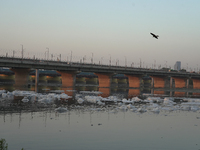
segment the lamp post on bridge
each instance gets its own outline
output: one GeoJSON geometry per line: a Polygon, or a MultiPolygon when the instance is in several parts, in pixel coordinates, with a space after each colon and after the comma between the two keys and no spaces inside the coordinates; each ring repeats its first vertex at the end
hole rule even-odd
{"type": "Polygon", "coordinates": [[[21,51],[22,55],[22,59],[23,59],[23,55],[24,51],[23,46],[21,43],[22,49],[22,53],[21,51]]]}
{"type": "Polygon", "coordinates": [[[116,66],[119,66],[119,59],[117,57],[116,62],[116,66]]]}
{"type": "Polygon", "coordinates": [[[13,50],[13,57],[14,59],[15,51],[15,50],[13,50]]]}
{"type": "Polygon", "coordinates": [[[124,56],[125,58],[125,67],[127,67],[127,60],[126,56],[124,56]]]}
{"type": "Polygon", "coordinates": [[[51,54],[51,60],[53,60],[53,54],[51,54]]]}
{"type": "Polygon", "coordinates": [[[165,65],[167,69],[167,60],[165,64],[165,65]]]}
{"type": "Polygon", "coordinates": [[[45,48],[47,49],[47,60],[49,60],[49,48],[45,48]]]}
{"type": "Polygon", "coordinates": [[[93,65],[93,52],[92,54],[91,62],[93,65]]]}
{"type": "Polygon", "coordinates": [[[156,60],[154,58],[154,69],[156,69],[156,60]]]}
{"type": "Polygon", "coordinates": [[[111,55],[109,53],[110,56],[110,58],[109,63],[111,67],[111,55]]]}
{"type": "Polygon", "coordinates": [[[102,58],[101,56],[101,66],[102,64],[103,56],[102,58]]]}
{"type": "Polygon", "coordinates": [[[131,67],[134,67],[134,62],[132,62],[131,65],[131,67]]]}
{"type": "Polygon", "coordinates": [[[86,54],[83,58],[83,62],[85,65],[86,61],[86,54]]]}
{"type": "Polygon", "coordinates": [[[71,52],[70,63],[72,62],[72,50],[71,52]]]}
{"type": "Polygon", "coordinates": [[[61,54],[59,56],[60,58],[60,62],[61,60],[61,54]]]}

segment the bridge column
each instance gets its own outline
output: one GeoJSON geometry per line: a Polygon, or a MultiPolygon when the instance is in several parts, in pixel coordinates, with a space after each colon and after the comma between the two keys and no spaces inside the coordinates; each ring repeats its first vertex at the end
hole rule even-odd
{"type": "Polygon", "coordinates": [[[26,89],[28,86],[28,82],[30,69],[28,68],[11,68],[10,70],[14,72],[15,74],[15,82],[14,86],[19,89],[22,90],[26,89]]]}
{"type": "MultiPolygon", "coordinates": [[[[193,83],[193,89],[200,89],[200,79],[192,79],[193,83]]],[[[200,94],[200,93],[197,93],[193,92],[192,95],[197,96],[199,96],[200,94]]]]}
{"type": "Polygon", "coordinates": [[[187,84],[190,82],[187,82],[187,78],[176,77],[172,77],[170,78],[174,79],[175,83],[175,88],[186,88],[189,86],[187,84]]]}
{"type": "Polygon", "coordinates": [[[169,87],[169,84],[168,77],[162,76],[164,77],[160,76],[149,76],[152,78],[151,87],[151,93],[154,94],[165,94],[164,88],[169,87]],[[155,88],[163,88],[163,90],[155,90],[155,88]]]}
{"type": "Polygon", "coordinates": [[[110,94],[110,88],[111,82],[111,78],[113,74],[111,73],[93,73],[98,76],[99,86],[99,92],[100,92],[104,93],[102,95],[102,97],[108,97],[110,94]]]}
{"type": "Polygon", "coordinates": [[[128,97],[131,98],[131,97],[140,95],[140,90],[141,84],[142,76],[138,75],[130,75],[126,74],[124,75],[128,77],[129,88],[137,88],[135,89],[129,89],[128,93],[128,97]]]}
{"type": "Polygon", "coordinates": [[[193,83],[193,89],[200,89],[200,79],[192,79],[193,83]]]}
{"type": "MultiPolygon", "coordinates": [[[[174,79],[175,84],[175,88],[188,88],[189,86],[189,79],[180,77],[172,77],[170,78],[174,79]]],[[[184,92],[175,91],[174,94],[174,96],[179,96],[177,97],[183,96],[183,97],[187,95],[187,94],[188,93],[184,92]]]]}
{"type": "Polygon", "coordinates": [[[126,74],[124,75],[128,77],[129,87],[130,88],[140,88],[141,84],[141,78],[142,80],[141,76],[131,75],[126,74]]]}
{"type": "Polygon", "coordinates": [[[61,73],[62,84],[62,88],[60,89],[64,90],[64,92],[70,96],[73,96],[73,91],[75,88],[75,84],[76,76],[77,72],[75,71],[57,71],[60,75],[61,73]]]}
{"type": "Polygon", "coordinates": [[[165,88],[166,86],[166,77],[150,76],[152,79],[152,83],[151,84],[152,88],[165,88]]]}
{"type": "Polygon", "coordinates": [[[38,88],[39,76],[39,70],[37,68],[35,71],[35,92],[38,92],[38,88]]]}
{"type": "Polygon", "coordinates": [[[141,94],[140,91],[140,89],[129,89],[128,94],[128,98],[131,98],[137,96],[141,94]]]}

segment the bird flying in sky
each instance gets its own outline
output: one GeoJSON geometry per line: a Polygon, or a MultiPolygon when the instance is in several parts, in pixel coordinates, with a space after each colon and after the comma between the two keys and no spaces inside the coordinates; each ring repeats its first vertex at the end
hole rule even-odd
{"type": "Polygon", "coordinates": [[[150,33],[154,38],[158,39],[159,35],[156,35],[152,33],[150,33]]]}

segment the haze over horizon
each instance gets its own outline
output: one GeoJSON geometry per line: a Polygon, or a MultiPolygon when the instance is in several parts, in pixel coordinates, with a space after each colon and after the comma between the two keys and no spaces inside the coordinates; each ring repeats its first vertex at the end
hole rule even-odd
{"type": "Polygon", "coordinates": [[[82,57],[86,56],[87,60],[91,59],[92,55],[96,60],[104,59],[105,62],[111,58],[114,65],[117,58],[123,64],[127,60],[128,65],[132,62],[139,64],[141,60],[145,67],[151,67],[156,61],[156,65],[169,66],[173,67],[176,61],[181,61],[183,68],[199,68],[200,42],[200,32],[199,28],[200,24],[200,1],[196,0],[189,1],[185,0],[168,1],[160,0],[146,1],[148,0],[128,0],[124,1],[120,0],[66,0],[61,0],[57,1],[51,0],[36,1],[16,0],[1,1],[0,10],[0,18],[1,22],[0,35],[0,49],[2,52],[8,50],[21,50],[22,44],[26,52],[35,53],[45,53],[49,47],[49,53],[67,55],[73,52],[73,56],[82,57]],[[152,38],[150,32],[160,35],[158,39],[152,38]]]}

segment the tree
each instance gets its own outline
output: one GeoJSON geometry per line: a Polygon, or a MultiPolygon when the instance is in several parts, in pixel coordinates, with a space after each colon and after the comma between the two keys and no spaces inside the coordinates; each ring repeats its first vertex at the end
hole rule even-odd
{"type": "Polygon", "coordinates": [[[0,150],[8,150],[8,144],[7,144],[5,139],[1,139],[0,142],[0,150]]]}

